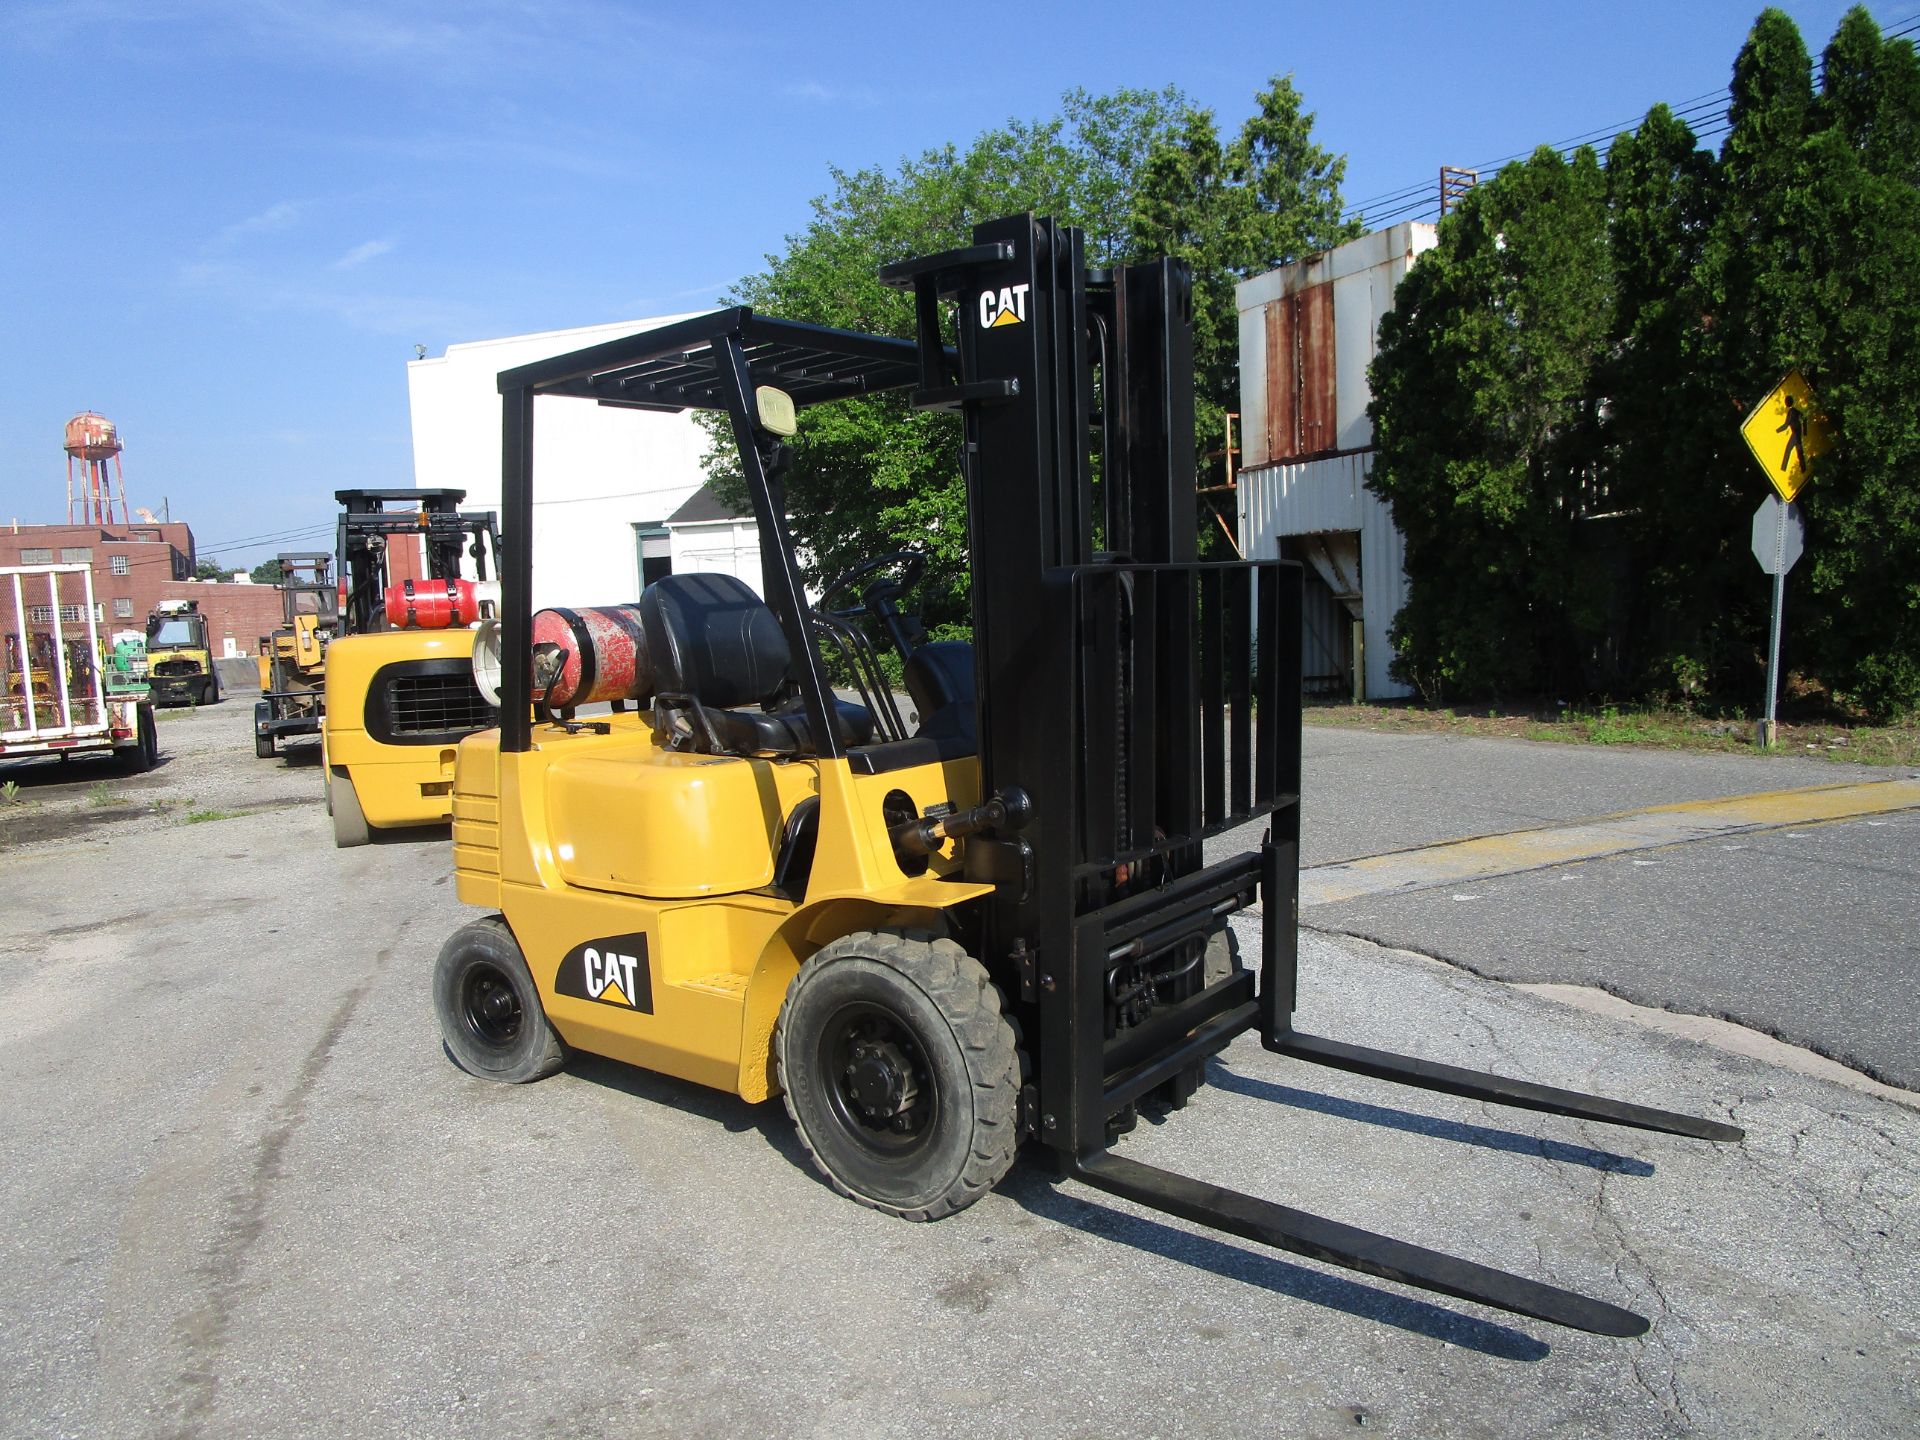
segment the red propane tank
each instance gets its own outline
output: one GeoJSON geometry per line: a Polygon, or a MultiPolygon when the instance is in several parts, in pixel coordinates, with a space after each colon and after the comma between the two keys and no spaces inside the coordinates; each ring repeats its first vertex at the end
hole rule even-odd
{"type": "Polygon", "coordinates": [[[551,710],[611,700],[646,700],[654,688],[654,672],[636,605],[543,609],[533,617],[532,640],[537,652],[542,644],[556,645],[565,657],[560,669],[545,691],[544,702],[551,710]]]}
{"type": "Polygon", "coordinates": [[[397,628],[441,629],[469,625],[479,618],[479,602],[475,582],[465,579],[448,581],[409,579],[388,587],[385,596],[385,611],[389,623],[397,628]]]}

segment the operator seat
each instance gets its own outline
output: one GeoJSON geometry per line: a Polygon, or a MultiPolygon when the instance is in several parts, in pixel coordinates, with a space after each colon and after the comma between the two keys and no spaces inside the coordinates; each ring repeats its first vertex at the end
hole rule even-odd
{"type": "MultiPolygon", "coordinates": [[[[725,753],[788,757],[818,754],[800,699],[768,709],[787,686],[792,653],[773,611],[743,582],[731,575],[695,573],[665,576],[645,588],[638,603],[641,624],[656,677],[657,696],[687,695],[700,704],[725,753]]],[[[867,708],[834,699],[841,746],[866,744],[872,738],[873,718],[867,708]]],[[[704,730],[696,718],[692,727],[696,748],[706,742],[704,730]]]]}

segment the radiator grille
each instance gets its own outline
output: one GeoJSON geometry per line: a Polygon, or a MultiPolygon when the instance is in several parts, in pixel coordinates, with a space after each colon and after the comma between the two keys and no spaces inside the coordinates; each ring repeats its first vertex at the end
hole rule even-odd
{"type": "Polygon", "coordinates": [[[442,675],[401,675],[388,680],[388,713],[392,734],[399,735],[466,733],[495,725],[494,713],[481,696],[470,673],[442,675]]]}

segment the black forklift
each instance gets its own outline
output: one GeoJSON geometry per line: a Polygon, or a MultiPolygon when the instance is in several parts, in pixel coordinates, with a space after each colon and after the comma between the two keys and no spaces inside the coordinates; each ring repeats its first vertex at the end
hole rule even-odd
{"type": "Polygon", "coordinates": [[[1207,1062],[1246,1032],[1293,1059],[1493,1103],[1720,1142],[1742,1138],[1734,1126],[1410,1058],[1296,1030],[1302,573],[1294,562],[1207,562],[1197,558],[1190,275],[1172,260],[1088,270],[1079,231],[1025,214],[978,226],[968,247],[887,266],[882,278],[914,293],[913,343],[726,310],[504,372],[501,726],[462,742],[454,793],[454,864],[460,898],[498,913],[458,931],[441,951],[434,993],[448,1052],[475,1075],[535,1080],[583,1048],[763,1099],[782,1091],[813,1160],[843,1194],[900,1216],[931,1219],[978,1199],[1028,1143],[1048,1152],[1060,1175],[1193,1222],[1335,1265],[1602,1335],[1638,1336],[1648,1322],[1622,1308],[1154,1167],[1122,1153],[1141,1107],[1180,1108],[1205,1081],[1207,1062]],[[530,608],[534,401],[549,394],[649,410],[715,409],[729,416],[763,551],[761,595],[724,576],[668,576],[607,622],[628,657],[616,692],[588,691],[597,641],[536,624],[530,608]],[[787,526],[783,481],[795,409],[889,389],[959,417],[971,556],[972,643],[927,643],[899,611],[918,557],[880,556],[827,587],[853,603],[809,605],[787,526]],[[887,644],[900,651],[918,720],[910,729],[870,659],[887,644]],[[867,678],[860,705],[835,697],[822,655],[836,647],[867,678]],[[1259,955],[1240,963],[1229,921],[1258,909],[1259,955]],[[1244,853],[1208,864],[1204,844],[1231,831],[1259,837],[1244,853]],[[579,696],[614,700],[610,715],[576,714],[579,696]]]}

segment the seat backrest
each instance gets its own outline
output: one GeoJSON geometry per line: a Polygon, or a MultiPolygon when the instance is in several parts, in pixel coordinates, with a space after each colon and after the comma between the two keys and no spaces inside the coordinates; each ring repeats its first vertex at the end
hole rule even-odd
{"type": "Polygon", "coordinates": [[[638,603],[642,627],[656,674],[656,692],[692,694],[702,705],[721,708],[765,702],[783,686],[792,656],[774,613],[746,584],[730,574],[672,574],[647,585],[638,603]]]}

